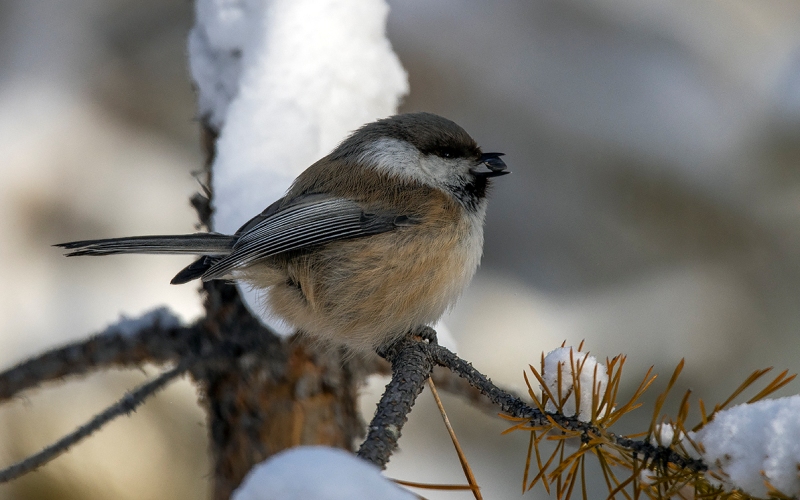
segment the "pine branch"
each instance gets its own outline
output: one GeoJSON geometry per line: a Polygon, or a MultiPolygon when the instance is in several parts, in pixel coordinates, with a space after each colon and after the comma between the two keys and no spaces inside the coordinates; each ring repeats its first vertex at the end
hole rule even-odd
{"type": "Polygon", "coordinates": [[[554,425],[566,432],[574,433],[585,444],[602,436],[604,441],[628,450],[645,463],[656,464],[661,467],[672,465],[684,470],[699,472],[707,470],[707,465],[699,460],[679,454],[667,446],[654,445],[648,440],[636,440],[617,435],[590,423],[579,420],[577,416],[566,416],[557,412],[547,412],[532,407],[516,396],[498,387],[469,363],[442,346],[416,339],[411,335],[395,343],[386,350],[384,356],[392,364],[392,379],[387,386],[369,428],[368,436],[359,449],[358,455],[384,469],[396,447],[402,428],[425,381],[431,375],[434,364],[443,366],[465,380],[500,410],[512,418],[533,427],[554,425]]]}

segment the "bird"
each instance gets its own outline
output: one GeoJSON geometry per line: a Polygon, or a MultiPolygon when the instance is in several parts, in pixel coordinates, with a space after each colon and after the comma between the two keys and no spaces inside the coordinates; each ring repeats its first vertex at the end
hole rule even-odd
{"type": "Polygon", "coordinates": [[[67,256],[123,254],[193,254],[200,257],[179,272],[170,283],[181,284],[197,279],[235,281],[266,292],[263,307],[301,333],[360,352],[379,350],[417,329],[433,324],[454,304],[475,273],[483,252],[483,230],[491,179],[510,173],[499,152],[483,152],[472,137],[455,122],[429,112],[398,114],[363,125],[340,143],[331,153],[311,165],[296,178],[284,196],[229,235],[212,232],[179,235],[143,236],[77,241],[54,245],[69,250],[67,256]]]}

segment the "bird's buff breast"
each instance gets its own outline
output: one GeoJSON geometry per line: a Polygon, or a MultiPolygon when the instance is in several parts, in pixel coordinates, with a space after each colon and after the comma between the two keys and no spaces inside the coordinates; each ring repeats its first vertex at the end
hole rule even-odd
{"type": "Polygon", "coordinates": [[[293,257],[277,267],[252,266],[244,278],[256,287],[271,287],[266,299],[269,310],[303,332],[318,338],[344,344],[355,350],[373,350],[402,336],[414,327],[434,323],[456,300],[475,272],[482,252],[482,216],[479,220],[457,219],[404,228],[366,238],[336,242],[311,253],[293,257]]]}

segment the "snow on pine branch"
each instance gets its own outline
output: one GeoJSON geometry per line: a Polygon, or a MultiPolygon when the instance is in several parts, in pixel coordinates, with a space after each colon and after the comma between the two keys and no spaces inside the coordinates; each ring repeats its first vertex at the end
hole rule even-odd
{"type": "MultiPolygon", "coordinates": [[[[695,432],[676,431],[674,424],[662,423],[655,427],[656,436],[650,436],[652,446],[668,446],[680,441],[680,449],[685,451],[691,459],[701,459],[709,468],[702,474],[711,485],[724,488],[713,498],[729,498],[730,493],[740,491],[755,498],[779,497],[800,498],[800,394],[791,397],[759,400],[715,412],[708,423],[695,432]],[[675,432],[681,434],[676,440],[675,432]]],[[[545,410],[568,416],[577,415],[579,420],[589,423],[594,399],[601,400],[609,384],[607,368],[593,357],[570,347],[561,347],[550,352],[543,358],[541,379],[544,383],[542,390],[547,396],[545,410]]],[[[645,484],[653,484],[653,470],[642,471],[641,478],[645,484]]],[[[785,371],[770,386],[777,388],[794,377],[784,377],[785,371]]],[[[755,376],[745,386],[755,381],[755,376]]]]}
{"type": "Polygon", "coordinates": [[[587,353],[575,350],[571,347],[560,347],[547,354],[544,359],[542,377],[547,387],[547,391],[554,397],[548,399],[545,409],[549,412],[559,411],[566,416],[578,415],[579,420],[586,422],[591,420],[593,406],[597,408],[597,401],[602,400],[608,383],[608,369],[606,365],[597,362],[596,358],[587,353]]]}
{"type": "Polygon", "coordinates": [[[706,475],[713,483],[722,485],[727,489],[740,489],[750,495],[763,498],[770,496],[767,485],[788,496],[796,498],[800,495],[800,394],[789,397],[766,400],[736,406],[716,414],[713,420],[691,437],[703,447],[702,459],[711,466],[710,472],[724,479],[716,482],[711,475],[706,475]]]}

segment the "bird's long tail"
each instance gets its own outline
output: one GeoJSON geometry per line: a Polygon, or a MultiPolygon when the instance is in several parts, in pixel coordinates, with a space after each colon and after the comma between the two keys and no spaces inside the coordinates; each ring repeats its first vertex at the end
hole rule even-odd
{"type": "Polygon", "coordinates": [[[225,255],[230,253],[237,237],[214,233],[194,233],[196,234],[178,235],[127,237],[119,238],[78,241],[54,245],[71,251],[66,256],[103,255],[126,253],[151,254],[182,254],[205,255],[225,255]]]}
{"type": "Polygon", "coordinates": [[[201,277],[217,261],[231,252],[238,237],[212,233],[194,233],[196,234],[178,235],[129,237],[107,239],[78,241],[53,245],[70,250],[67,256],[75,256],[90,255],[94,256],[125,253],[150,254],[184,254],[201,255],[202,257],[179,272],[172,280],[171,284],[182,284],[201,277]]]}

